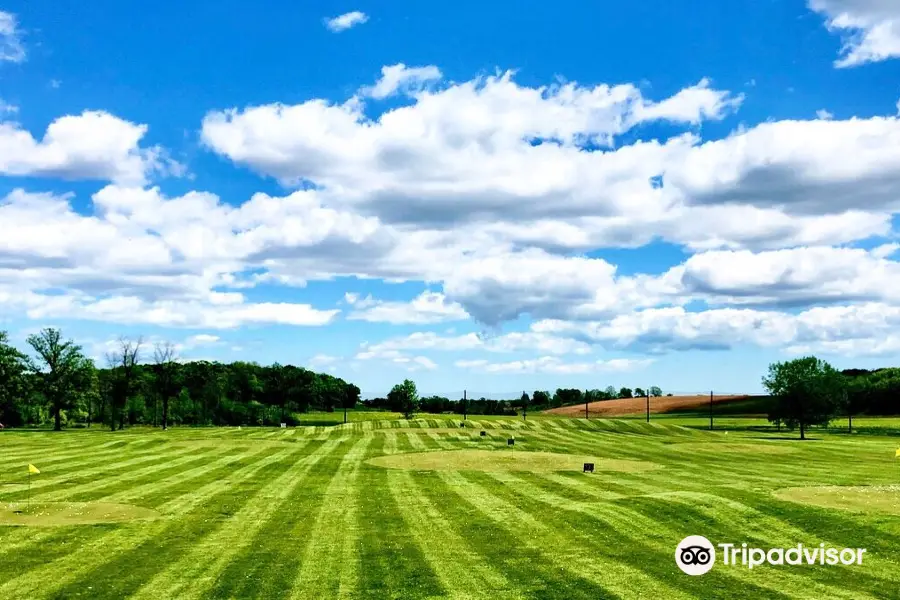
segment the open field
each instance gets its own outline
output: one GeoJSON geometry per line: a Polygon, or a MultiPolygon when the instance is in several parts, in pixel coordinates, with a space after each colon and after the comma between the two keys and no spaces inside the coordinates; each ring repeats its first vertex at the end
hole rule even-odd
{"type": "MultiPolygon", "coordinates": [[[[607,400],[588,403],[588,415],[612,417],[636,414],[644,414],[646,410],[646,397],[607,400]]],[[[654,397],[650,399],[650,414],[708,409],[710,401],[709,395],[689,395],[687,396],[668,396],[654,397]]],[[[577,418],[585,415],[585,404],[580,404],[551,409],[543,412],[547,414],[577,418]]],[[[741,395],[727,395],[717,396],[713,395],[713,407],[721,409],[723,405],[743,401],[752,400],[753,396],[741,395]]]]}
{"type": "Polygon", "coordinates": [[[410,422],[361,420],[348,426],[277,429],[245,428],[102,431],[0,431],[0,598],[572,598],[895,598],[900,581],[900,460],[895,459],[896,437],[815,430],[805,443],[770,430],[705,431],[678,425],[679,418],[661,418],[648,424],[636,420],[540,418],[527,420],[471,417],[461,429],[457,418],[433,417],[410,422]],[[704,535],[715,543],[746,543],[763,548],[825,545],[867,549],[862,566],[717,566],[699,578],[683,574],[674,563],[675,546],[687,535],[704,535]],[[31,480],[32,514],[27,514],[27,463],[42,469],[31,480]],[[595,461],[597,472],[584,475],[574,462],[595,461]],[[70,524],[81,514],[92,524],[70,524]]]}

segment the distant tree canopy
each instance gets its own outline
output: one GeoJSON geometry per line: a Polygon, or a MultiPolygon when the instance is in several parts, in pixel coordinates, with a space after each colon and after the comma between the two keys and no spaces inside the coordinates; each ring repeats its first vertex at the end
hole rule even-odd
{"type": "Polygon", "coordinates": [[[356,406],[360,399],[360,388],[332,376],[289,365],[262,366],[251,362],[220,363],[207,361],[179,362],[173,347],[160,344],[153,350],[142,347],[139,340],[120,339],[107,357],[108,368],[98,369],[82,352],[81,348],[55,329],[47,329],[27,339],[34,356],[26,356],[11,346],[5,332],[0,332],[0,422],[7,426],[36,425],[52,422],[55,428],[76,424],[104,423],[114,429],[133,424],[156,425],[275,425],[281,422],[294,423],[294,413],[356,406]]]}
{"type": "Polygon", "coordinates": [[[842,410],[847,379],[827,362],[812,356],[771,364],[767,376],[763,378],[763,384],[774,400],[769,417],[769,422],[784,423],[790,430],[799,427],[801,439],[805,439],[805,429],[811,425],[826,425],[842,410]]]}

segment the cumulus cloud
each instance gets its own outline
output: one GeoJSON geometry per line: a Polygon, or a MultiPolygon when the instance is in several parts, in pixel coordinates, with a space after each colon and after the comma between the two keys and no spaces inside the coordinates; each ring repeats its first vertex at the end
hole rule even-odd
{"type": "Polygon", "coordinates": [[[129,122],[103,111],[86,111],[81,114],[61,117],[50,123],[42,139],[38,140],[14,122],[0,122],[0,173],[8,175],[104,180],[127,184],[143,184],[152,172],[181,173],[181,165],[174,161],[158,146],[143,148],[138,144],[147,132],[148,126],[129,122]]]}
{"type": "Polygon", "coordinates": [[[348,303],[356,309],[347,316],[347,319],[396,324],[427,324],[468,319],[468,315],[460,304],[447,301],[442,293],[426,291],[408,302],[389,302],[374,300],[369,297],[362,299],[352,297],[347,299],[348,303]]]}
{"type": "Polygon", "coordinates": [[[441,72],[436,66],[408,67],[402,63],[381,67],[381,77],[374,86],[361,89],[363,95],[376,99],[383,99],[399,92],[407,93],[422,89],[425,84],[432,81],[440,80],[442,76],[441,72]]]}
{"type": "Polygon", "coordinates": [[[583,362],[567,363],[556,357],[544,356],[539,358],[498,363],[490,362],[486,360],[461,360],[454,363],[458,368],[468,369],[493,374],[509,374],[542,373],[562,375],[584,374],[606,372],[622,372],[638,370],[651,364],[654,359],[622,359],[600,360],[592,362],[583,362]]]}
{"type": "Polygon", "coordinates": [[[18,22],[16,16],[8,12],[0,11],[0,61],[5,61],[17,63],[24,61],[26,57],[26,52],[21,40],[22,33],[18,26],[18,22]]]}
{"type": "Polygon", "coordinates": [[[359,11],[352,11],[333,18],[326,19],[325,24],[328,29],[333,32],[338,33],[359,25],[366,23],[369,17],[364,13],[359,11]]]}
{"type": "Polygon", "coordinates": [[[838,32],[844,38],[840,58],[835,61],[835,66],[843,68],[900,57],[900,4],[892,0],[809,0],[809,8],[826,16],[826,24],[830,31],[838,32]]]}

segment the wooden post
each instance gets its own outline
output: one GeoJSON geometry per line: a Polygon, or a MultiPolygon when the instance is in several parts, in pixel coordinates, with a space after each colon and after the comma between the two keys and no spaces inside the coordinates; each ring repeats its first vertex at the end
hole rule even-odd
{"type": "Polygon", "coordinates": [[[646,393],[646,420],[648,424],[650,421],[650,394],[648,390],[646,393]]]}
{"type": "Polygon", "coordinates": [[[710,423],[710,430],[713,430],[714,426],[713,419],[713,401],[714,395],[712,390],[710,393],[709,415],[710,423]]]}
{"type": "Polygon", "coordinates": [[[344,410],[344,424],[348,423],[347,422],[347,408],[345,405],[344,410]]]}
{"type": "Polygon", "coordinates": [[[585,392],[585,416],[586,420],[590,418],[588,412],[589,408],[588,403],[588,396],[585,392]]]}
{"type": "MultiPolygon", "coordinates": [[[[528,400],[524,400],[526,401],[523,404],[523,421],[528,419],[527,418],[527,408],[528,400]]],[[[523,398],[527,396],[527,392],[523,391],[523,398]]]]}
{"type": "Polygon", "coordinates": [[[465,389],[464,392],[463,404],[464,416],[464,420],[467,420],[467,392],[465,389]]]}

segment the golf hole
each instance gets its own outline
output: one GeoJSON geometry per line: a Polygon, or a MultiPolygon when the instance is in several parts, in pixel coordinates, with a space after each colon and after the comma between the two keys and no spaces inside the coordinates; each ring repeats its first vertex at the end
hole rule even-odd
{"type": "Polygon", "coordinates": [[[825,508],[830,508],[862,513],[876,513],[896,515],[900,515],[900,485],[872,485],[870,486],[826,486],[781,488],[773,493],[776,498],[793,502],[825,508]]]}
{"type": "Polygon", "coordinates": [[[593,463],[596,472],[634,472],[651,470],[661,467],[653,463],[637,460],[613,459],[605,459],[576,455],[542,452],[495,450],[453,450],[389,455],[370,459],[367,463],[381,467],[395,469],[438,471],[444,470],[459,471],[519,471],[538,472],[571,471],[583,472],[584,463],[593,463]]]}
{"type": "Polygon", "coordinates": [[[160,514],[154,510],[136,505],[101,502],[34,502],[29,505],[24,502],[0,504],[0,526],[19,526],[48,527],[74,525],[89,525],[149,520],[159,518],[160,514]]]}

